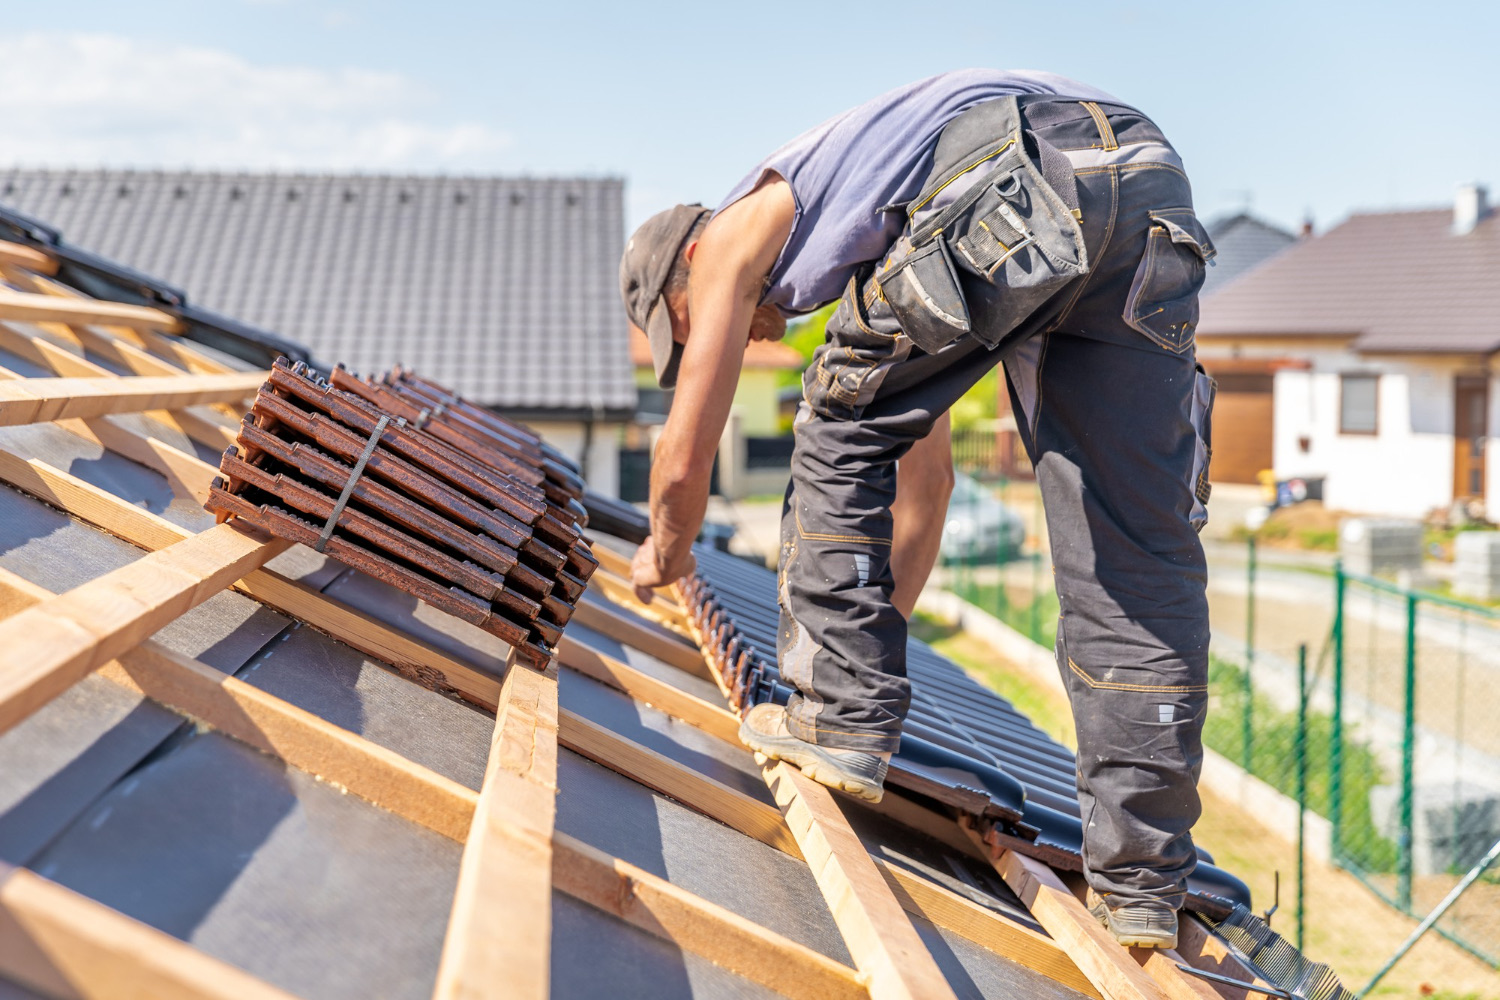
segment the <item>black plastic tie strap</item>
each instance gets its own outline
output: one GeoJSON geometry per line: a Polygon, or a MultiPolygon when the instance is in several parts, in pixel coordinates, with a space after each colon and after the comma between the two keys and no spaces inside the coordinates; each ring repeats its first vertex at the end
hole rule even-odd
{"type": "Polygon", "coordinates": [[[339,519],[352,495],[357,483],[361,477],[368,461],[372,456],[384,431],[391,419],[389,415],[382,415],[376,424],[364,448],[354,466],[350,476],[330,515],[326,521],[314,547],[317,552],[322,553],[331,537],[339,519]]]}

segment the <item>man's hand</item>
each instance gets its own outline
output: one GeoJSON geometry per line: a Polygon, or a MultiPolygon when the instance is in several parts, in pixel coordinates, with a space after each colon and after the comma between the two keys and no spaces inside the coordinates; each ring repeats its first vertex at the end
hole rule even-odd
{"type": "Polygon", "coordinates": [[[639,547],[632,561],[631,574],[637,598],[644,604],[650,604],[655,588],[669,585],[691,574],[696,566],[695,558],[689,550],[678,566],[661,566],[653,536],[648,536],[644,543],[639,547]]]}

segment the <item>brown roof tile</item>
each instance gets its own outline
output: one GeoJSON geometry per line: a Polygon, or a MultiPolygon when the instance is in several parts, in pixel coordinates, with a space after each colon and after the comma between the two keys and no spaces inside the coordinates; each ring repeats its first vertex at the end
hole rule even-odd
{"type": "Polygon", "coordinates": [[[1324,235],[1299,242],[1235,282],[1204,298],[1200,335],[1243,336],[1354,335],[1356,350],[1388,352],[1489,352],[1500,350],[1500,219],[1492,214],[1467,235],[1453,235],[1449,209],[1357,214],[1324,235]]]}

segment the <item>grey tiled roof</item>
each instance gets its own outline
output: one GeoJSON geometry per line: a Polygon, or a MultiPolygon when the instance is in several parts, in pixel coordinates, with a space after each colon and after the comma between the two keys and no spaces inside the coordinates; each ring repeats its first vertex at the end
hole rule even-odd
{"type": "Polygon", "coordinates": [[[1500,350],[1500,216],[1492,214],[1466,235],[1453,234],[1451,209],[1357,214],[1322,236],[1300,240],[1240,279],[1203,299],[1200,335],[1269,336],[1352,335],[1359,351],[1488,353],[1500,350]]]}
{"type": "Polygon", "coordinates": [[[1296,236],[1244,212],[1219,218],[1207,224],[1208,231],[1217,251],[1213,266],[1208,269],[1202,294],[1207,295],[1223,287],[1296,242],[1296,236]]]}
{"type": "Polygon", "coordinates": [[[561,411],[622,414],[634,409],[636,394],[616,276],[623,239],[623,182],[618,179],[517,179],[489,177],[360,176],[0,169],[0,202],[60,228],[66,240],[185,288],[194,302],[306,343],[318,359],[366,373],[404,364],[476,401],[538,416],[561,411]]]}

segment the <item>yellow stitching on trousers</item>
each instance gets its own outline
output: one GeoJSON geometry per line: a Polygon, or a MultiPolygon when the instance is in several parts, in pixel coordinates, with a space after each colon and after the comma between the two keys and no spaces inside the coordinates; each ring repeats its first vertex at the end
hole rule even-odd
{"type": "Polygon", "coordinates": [[[893,543],[888,539],[881,539],[862,536],[806,532],[800,518],[800,511],[794,511],[794,517],[800,537],[810,539],[829,541],[841,541],[864,544],[889,546],[893,543]]]}
{"type": "Polygon", "coordinates": [[[1067,662],[1070,668],[1091,688],[1146,693],[1207,693],[1208,685],[1136,685],[1113,682],[1097,681],[1081,669],[1070,657],[1067,662]]]}

